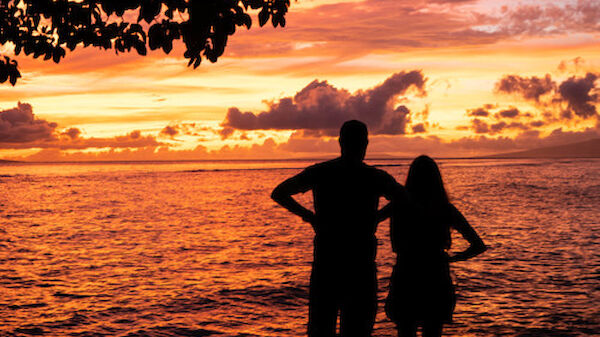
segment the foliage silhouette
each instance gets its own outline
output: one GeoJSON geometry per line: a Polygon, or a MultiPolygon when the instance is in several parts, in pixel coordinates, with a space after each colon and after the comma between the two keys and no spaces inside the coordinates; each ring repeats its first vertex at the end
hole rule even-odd
{"type": "MultiPolygon", "coordinates": [[[[234,34],[237,26],[245,26],[248,30],[253,23],[248,10],[259,10],[258,17],[260,26],[264,26],[270,19],[274,27],[285,26],[285,15],[290,4],[289,0],[81,0],[9,0],[0,2],[0,44],[13,43],[15,55],[23,54],[36,58],[43,56],[44,60],[52,60],[57,63],[65,57],[66,49],[72,51],[78,47],[92,46],[104,49],[114,49],[116,53],[130,52],[133,48],[139,55],[147,55],[147,46],[152,50],[161,48],[167,54],[173,49],[173,41],[181,39],[187,48],[183,56],[189,60],[188,66],[198,67],[203,57],[214,63],[223,54],[229,36],[234,34]]],[[[0,84],[9,81],[13,86],[21,75],[16,61],[4,55],[0,60],[0,84]]]]}

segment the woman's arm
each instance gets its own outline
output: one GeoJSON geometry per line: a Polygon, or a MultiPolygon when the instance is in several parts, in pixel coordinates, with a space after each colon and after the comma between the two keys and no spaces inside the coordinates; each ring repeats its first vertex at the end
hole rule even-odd
{"type": "Polygon", "coordinates": [[[452,225],[470,244],[466,250],[455,254],[449,258],[450,262],[467,260],[480,254],[487,250],[487,248],[480,237],[458,209],[451,204],[451,213],[452,225]]]}
{"type": "Polygon", "coordinates": [[[377,211],[376,218],[377,223],[381,222],[391,217],[393,209],[393,205],[392,202],[390,202],[384,207],[377,211]]]}

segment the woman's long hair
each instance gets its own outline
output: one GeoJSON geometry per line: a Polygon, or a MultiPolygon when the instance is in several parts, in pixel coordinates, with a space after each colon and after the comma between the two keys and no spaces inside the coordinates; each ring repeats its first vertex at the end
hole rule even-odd
{"type": "Polygon", "coordinates": [[[449,201],[443,182],[439,168],[433,159],[425,155],[421,155],[414,160],[410,166],[406,181],[405,186],[413,202],[420,206],[428,216],[432,218],[431,225],[439,226],[441,237],[443,247],[449,249],[451,244],[448,219],[449,201]]]}

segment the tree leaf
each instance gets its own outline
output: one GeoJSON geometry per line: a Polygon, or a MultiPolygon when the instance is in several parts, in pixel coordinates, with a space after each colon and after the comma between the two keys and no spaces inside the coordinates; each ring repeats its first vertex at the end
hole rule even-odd
{"type": "Polygon", "coordinates": [[[134,44],[135,48],[139,55],[145,56],[147,53],[147,51],[146,46],[144,42],[139,40],[136,40],[134,44]]]}
{"type": "Polygon", "coordinates": [[[9,80],[12,86],[14,86],[16,83],[17,79],[21,77],[21,75],[16,66],[9,72],[9,80]]]}
{"type": "Polygon", "coordinates": [[[64,49],[60,47],[56,47],[53,51],[53,60],[55,63],[59,63],[60,62],[60,58],[65,56],[65,51],[64,49]]]}
{"type": "Polygon", "coordinates": [[[259,24],[261,27],[265,25],[269,18],[269,13],[267,7],[263,7],[263,9],[259,12],[258,16],[259,20],[259,24]]]}
{"type": "Polygon", "coordinates": [[[163,41],[164,35],[161,24],[156,24],[152,25],[148,31],[148,40],[150,49],[153,50],[157,49],[163,45],[163,41]]]}
{"type": "Polygon", "coordinates": [[[5,83],[8,78],[8,71],[7,67],[4,63],[0,63],[0,83],[5,83]]]}
{"type": "Polygon", "coordinates": [[[164,52],[167,54],[169,54],[173,47],[172,41],[171,39],[167,37],[163,43],[162,47],[164,52]]]}

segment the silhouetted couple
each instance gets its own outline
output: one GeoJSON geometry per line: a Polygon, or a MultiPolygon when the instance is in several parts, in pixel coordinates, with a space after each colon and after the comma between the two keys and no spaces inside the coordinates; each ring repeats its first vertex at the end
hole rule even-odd
{"type": "Polygon", "coordinates": [[[367,126],[363,123],[352,119],[341,127],[339,141],[342,153],[339,158],[311,166],[277,186],[271,197],[279,204],[312,225],[315,233],[313,265],[310,284],[308,333],[310,337],[335,336],[337,319],[339,313],[341,336],[371,336],[377,310],[376,241],[375,234],[377,223],[391,216],[391,242],[397,258],[391,279],[389,296],[386,301],[386,314],[397,324],[399,336],[416,336],[417,326],[423,326],[423,336],[440,336],[443,324],[451,320],[455,302],[454,290],[449,271],[449,262],[470,258],[486,250],[483,242],[462,215],[448,200],[438,168],[430,157],[420,156],[411,164],[405,187],[399,184],[388,173],[363,163],[368,142],[367,126]],[[450,227],[456,228],[471,245],[468,249],[451,257],[445,252],[450,246],[450,227]],[[314,200],[314,212],[299,204],[292,196],[312,189],[314,200]],[[392,201],[385,207],[378,211],[380,196],[392,201]]]}

